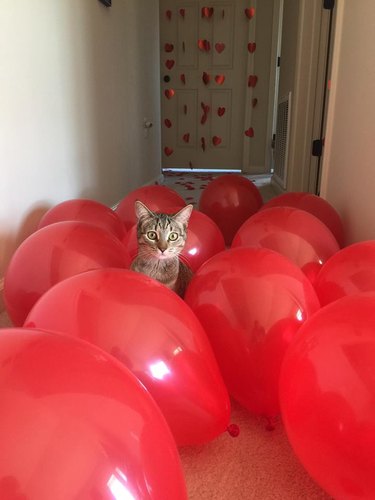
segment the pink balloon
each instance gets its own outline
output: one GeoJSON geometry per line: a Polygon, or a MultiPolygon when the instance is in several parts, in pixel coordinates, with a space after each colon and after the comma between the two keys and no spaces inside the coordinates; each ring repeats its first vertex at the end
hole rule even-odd
{"type": "Polygon", "coordinates": [[[309,473],[329,495],[336,499],[357,500],[367,500],[375,498],[375,378],[374,374],[375,360],[375,295],[368,296],[360,295],[342,298],[324,307],[304,324],[290,346],[285,358],[280,379],[280,395],[282,414],[288,437],[297,456],[309,473]]]}
{"type": "Polygon", "coordinates": [[[209,338],[229,392],[237,401],[253,413],[273,417],[279,413],[278,387],[280,368],[287,348],[305,320],[319,309],[318,300],[311,284],[299,268],[283,256],[271,250],[254,248],[235,248],[217,254],[201,266],[188,287],[185,299],[200,320],[209,338]]]}
{"type": "Polygon", "coordinates": [[[262,209],[266,209],[277,206],[288,206],[305,210],[321,220],[331,231],[337,240],[340,247],[344,246],[345,242],[345,234],[343,224],[341,218],[338,213],[331,204],[319,196],[303,192],[292,192],[282,194],[273,198],[265,204],[263,205],[262,209]]]}
{"type": "Polygon", "coordinates": [[[277,251],[291,260],[307,274],[310,280],[315,281],[317,274],[325,262],[334,254],[340,250],[338,243],[328,227],[312,214],[302,210],[290,207],[274,207],[266,210],[262,210],[250,217],[240,228],[233,239],[232,247],[247,246],[262,247],[277,251]]]}
{"type": "Polygon", "coordinates": [[[242,176],[234,174],[221,175],[212,180],[202,192],[199,204],[199,210],[209,216],[218,226],[223,233],[226,244],[230,245],[235,234],[245,220],[259,210],[263,203],[260,192],[253,182],[242,176]]]}
{"type": "Polygon", "coordinates": [[[57,222],[68,221],[74,221],[87,222],[97,226],[108,230],[121,240],[124,236],[124,225],[116,212],[107,206],[94,200],[84,199],[70,199],[62,202],[56,205],[46,212],[39,222],[38,229],[57,222]]]}
{"type": "Polygon", "coordinates": [[[187,205],[182,197],[174,190],[165,186],[157,185],[150,185],[134,190],[122,199],[116,209],[116,211],[125,226],[126,230],[129,230],[136,222],[136,218],[134,206],[135,201],[138,200],[146,204],[149,209],[153,211],[163,212],[168,209],[177,207],[181,208],[187,205]]]}
{"type": "Polygon", "coordinates": [[[119,359],[135,374],[148,390],[160,407],[179,445],[200,444],[212,439],[226,430],[229,423],[230,405],[228,395],[206,335],[198,320],[183,300],[165,286],[140,273],[116,269],[107,269],[84,273],[63,281],[47,292],[34,307],[25,322],[25,326],[41,328],[57,331],[92,342],[119,359]]]}
{"type": "Polygon", "coordinates": [[[44,331],[21,329],[2,329],[0,336],[0,437],[1,445],[0,468],[0,499],[36,499],[41,500],[64,499],[114,498],[187,499],[183,475],[176,446],[164,418],[152,398],[130,371],[100,349],[78,340],[44,331]]]}
{"type": "MultiPolygon", "coordinates": [[[[219,228],[212,219],[201,212],[194,209],[189,221],[187,233],[187,239],[183,250],[180,255],[181,260],[185,262],[194,273],[199,267],[207,260],[214,255],[225,249],[225,245],[224,238],[219,228]]],[[[137,233],[136,226],[133,226],[123,240],[131,258],[133,260],[137,254],[138,250],[137,233]]],[[[180,209],[167,210],[167,213],[175,213],[180,209]]]]}
{"type": "Polygon", "coordinates": [[[88,223],[67,221],[49,225],[37,231],[31,235],[18,247],[13,256],[6,271],[4,285],[4,298],[7,310],[9,315],[16,326],[22,325],[28,313],[37,300],[53,285],[66,278],[88,270],[106,267],[114,267],[127,268],[130,264],[130,258],[122,242],[116,237],[106,230],[88,223]]]}
{"type": "Polygon", "coordinates": [[[330,258],[324,265],[319,273],[316,281],[314,285],[322,306],[328,304],[345,296],[357,294],[363,292],[375,292],[375,240],[371,240],[353,244],[341,250],[330,258]]]}

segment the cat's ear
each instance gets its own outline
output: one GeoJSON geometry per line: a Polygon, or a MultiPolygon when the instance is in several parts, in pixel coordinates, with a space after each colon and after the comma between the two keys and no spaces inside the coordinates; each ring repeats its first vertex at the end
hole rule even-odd
{"type": "Polygon", "coordinates": [[[193,209],[193,205],[189,204],[183,208],[178,212],[174,215],[174,219],[181,223],[182,224],[187,225],[193,209]]]}
{"type": "Polygon", "coordinates": [[[140,201],[136,200],[134,205],[135,209],[135,213],[138,220],[142,218],[146,218],[153,217],[154,215],[152,211],[145,205],[140,201]]]}

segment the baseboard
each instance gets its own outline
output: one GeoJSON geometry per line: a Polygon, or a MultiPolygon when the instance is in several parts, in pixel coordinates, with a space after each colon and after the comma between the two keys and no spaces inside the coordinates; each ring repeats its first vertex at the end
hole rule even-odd
{"type": "Polygon", "coordinates": [[[277,193],[279,196],[279,194],[283,194],[287,191],[281,187],[279,183],[275,180],[274,176],[272,176],[271,179],[271,184],[274,189],[277,193]]]}

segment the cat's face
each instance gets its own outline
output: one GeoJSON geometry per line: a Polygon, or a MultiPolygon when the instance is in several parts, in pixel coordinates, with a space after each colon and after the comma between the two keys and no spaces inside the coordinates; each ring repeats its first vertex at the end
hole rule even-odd
{"type": "Polygon", "coordinates": [[[175,214],[171,215],[156,213],[150,210],[141,201],[135,201],[135,209],[138,221],[137,226],[137,232],[139,251],[144,258],[149,258],[166,259],[178,256],[184,247],[187,236],[187,226],[193,207],[192,205],[188,205],[175,214]]]}

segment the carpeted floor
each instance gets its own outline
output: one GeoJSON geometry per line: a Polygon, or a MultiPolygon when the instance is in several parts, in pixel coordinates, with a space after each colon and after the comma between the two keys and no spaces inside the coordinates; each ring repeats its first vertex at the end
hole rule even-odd
{"type": "MultiPolygon", "coordinates": [[[[326,500],[330,499],[308,475],[291,449],[282,422],[277,422],[274,431],[266,430],[266,422],[251,415],[233,401],[231,421],[240,427],[240,435],[235,438],[225,433],[206,445],[180,448],[180,454],[190,500],[326,500]]],[[[193,203],[197,206],[200,193],[213,175],[209,174],[165,172],[164,184],[176,190],[189,202],[193,203]]],[[[265,202],[276,194],[267,178],[260,178],[255,180],[265,202]]],[[[4,311],[0,316],[0,327],[12,326],[4,311]]]]}

